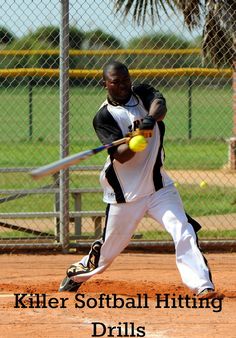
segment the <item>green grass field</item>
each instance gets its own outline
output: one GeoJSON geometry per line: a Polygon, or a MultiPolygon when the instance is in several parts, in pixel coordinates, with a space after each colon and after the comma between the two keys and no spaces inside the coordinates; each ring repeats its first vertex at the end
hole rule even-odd
{"type": "MultiPolygon", "coordinates": [[[[236,230],[202,230],[198,233],[198,237],[201,241],[201,239],[208,240],[224,239],[226,240],[231,239],[235,239],[236,237],[236,230]]],[[[172,240],[171,236],[164,230],[162,231],[158,231],[152,230],[154,231],[138,231],[138,236],[143,240],[151,240],[166,241],[170,241],[172,240]]],[[[35,236],[27,233],[16,231],[6,231],[0,234],[0,239],[9,239],[9,238],[13,240],[25,238],[23,239],[36,239],[35,236]]],[[[84,231],[83,236],[91,237],[91,238],[95,237],[93,232],[85,232],[84,231]]],[[[53,236],[53,231],[52,231],[48,233],[53,236]]],[[[71,233],[70,235],[72,236],[75,234],[71,233]]]]}
{"type": "MultiPolygon", "coordinates": [[[[198,235],[199,239],[209,239],[207,240],[214,239],[235,239],[236,237],[236,230],[201,230],[198,235]]],[[[152,239],[159,240],[172,240],[171,236],[166,232],[164,231],[143,231],[139,233],[141,233],[143,237],[141,238],[144,240],[154,240],[152,239]]]]}
{"type": "MultiPolygon", "coordinates": [[[[211,185],[206,188],[208,189],[201,189],[198,184],[193,185],[185,184],[180,184],[178,188],[179,191],[183,200],[186,211],[193,216],[215,215],[219,215],[231,213],[236,213],[236,205],[235,201],[236,191],[236,187],[222,187],[211,185]]],[[[1,205],[1,212],[22,212],[45,211],[52,211],[54,203],[54,195],[44,194],[39,195],[33,195],[7,202],[1,205]]],[[[6,189],[30,189],[30,188],[43,186],[52,183],[52,178],[45,178],[39,181],[31,181],[27,174],[8,173],[8,174],[0,174],[0,186],[6,189]]],[[[70,188],[84,188],[99,187],[99,181],[98,174],[84,174],[71,173],[70,188]]],[[[102,200],[102,193],[86,193],[82,195],[82,206],[83,210],[105,210],[105,205],[102,200]]],[[[70,195],[70,208],[72,212],[74,209],[74,199],[70,195]]]]}
{"type": "MultiPolygon", "coordinates": [[[[232,128],[232,100],[231,85],[220,88],[214,87],[193,87],[192,100],[192,139],[188,140],[188,104],[187,87],[179,86],[172,88],[160,88],[167,100],[168,112],[165,122],[166,130],[165,146],[166,150],[166,168],[180,168],[193,169],[200,168],[207,169],[218,168],[224,165],[227,160],[228,145],[226,140],[231,136],[232,128]]],[[[28,89],[24,87],[0,89],[1,98],[0,107],[0,116],[1,120],[0,131],[0,144],[1,158],[0,167],[37,166],[56,160],[59,156],[59,88],[47,88],[34,87],[33,92],[33,131],[32,140],[29,140],[29,104],[28,89]]],[[[70,152],[72,153],[98,146],[99,142],[92,127],[92,120],[95,113],[106,96],[105,91],[101,88],[72,88],[70,90],[70,152]]],[[[102,164],[106,154],[99,154],[84,164],[102,164]]]]}

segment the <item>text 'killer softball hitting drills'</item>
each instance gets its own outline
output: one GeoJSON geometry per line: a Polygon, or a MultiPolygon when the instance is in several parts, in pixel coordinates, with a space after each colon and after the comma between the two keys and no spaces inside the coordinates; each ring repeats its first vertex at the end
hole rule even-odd
{"type": "MultiPolygon", "coordinates": [[[[214,312],[220,312],[222,309],[222,303],[223,299],[219,298],[204,299],[200,299],[194,296],[184,295],[179,295],[164,293],[165,294],[156,293],[154,298],[149,298],[147,293],[139,294],[139,293],[134,297],[122,297],[115,294],[100,294],[98,298],[92,297],[86,297],[86,295],[78,293],[74,297],[74,307],[78,309],[89,308],[97,308],[101,309],[106,308],[113,308],[142,309],[147,309],[152,306],[157,309],[167,308],[174,309],[178,308],[182,309],[184,308],[195,309],[212,308],[214,312]]],[[[50,297],[45,294],[39,294],[15,293],[15,308],[67,308],[67,303],[70,298],[66,297],[50,297]]]]}

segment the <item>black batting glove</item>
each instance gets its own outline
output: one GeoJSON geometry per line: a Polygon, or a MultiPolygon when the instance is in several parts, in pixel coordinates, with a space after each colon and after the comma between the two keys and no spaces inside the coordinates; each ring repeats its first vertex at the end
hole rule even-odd
{"type": "Polygon", "coordinates": [[[139,128],[139,130],[152,130],[154,128],[156,121],[154,117],[147,115],[143,120],[140,125],[139,128]]]}

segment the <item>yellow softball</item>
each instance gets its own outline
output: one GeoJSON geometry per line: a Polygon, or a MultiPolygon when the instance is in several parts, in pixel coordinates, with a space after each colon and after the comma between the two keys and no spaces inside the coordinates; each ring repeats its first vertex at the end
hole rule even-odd
{"type": "Polygon", "coordinates": [[[202,189],[206,188],[208,185],[206,181],[201,181],[200,186],[202,189]]]}
{"type": "Polygon", "coordinates": [[[140,152],[144,150],[147,146],[148,143],[145,137],[141,135],[137,135],[137,136],[132,137],[130,141],[129,142],[129,147],[132,151],[136,152],[140,152]]]}

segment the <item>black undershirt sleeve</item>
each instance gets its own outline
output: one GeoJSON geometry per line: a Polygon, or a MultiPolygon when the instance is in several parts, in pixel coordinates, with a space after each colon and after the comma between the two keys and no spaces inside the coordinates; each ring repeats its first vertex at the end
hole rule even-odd
{"type": "Polygon", "coordinates": [[[142,101],[144,106],[147,111],[149,111],[150,106],[152,102],[154,99],[158,99],[160,103],[161,104],[166,105],[166,101],[163,95],[157,90],[153,87],[148,84],[144,83],[133,87],[133,92],[139,96],[142,101]]]}

